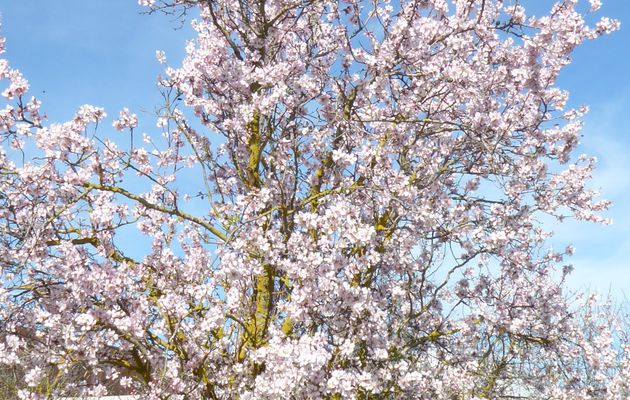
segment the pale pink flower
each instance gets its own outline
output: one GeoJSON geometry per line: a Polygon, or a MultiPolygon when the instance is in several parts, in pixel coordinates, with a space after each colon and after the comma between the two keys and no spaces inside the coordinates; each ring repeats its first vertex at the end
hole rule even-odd
{"type": "Polygon", "coordinates": [[[119,114],[119,118],[113,122],[113,126],[116,130],[121,131],[128,128],[131,129],[138,127],[138,119],[136,114],[131,113],[127,108],[123,108],[119,114]]]}

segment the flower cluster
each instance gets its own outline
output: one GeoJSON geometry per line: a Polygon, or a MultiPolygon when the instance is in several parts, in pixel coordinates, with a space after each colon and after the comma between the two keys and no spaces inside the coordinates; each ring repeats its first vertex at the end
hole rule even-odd
{"type": "MultiPolygon", "coordinates": [[[[401,2],[251,0],[247,1],[140,0],[151,11],[185,13],[194,6],[200,18],[192,22],[197,34],[179,68],[168,67],[161,83],[168,98],[152,132],[126,150],[100,132],[86,136],[105,116],[104,110],[87,104],[67,123],[45,125],[36,99],[26,100],[28,82],[5,61],[0,61],[0,79],[6,81],[6,107],[0,111],[0,365],[20,369],[26,379],[18,394],[22,399],[125,393],[149,399],[470,399],[497,398],[570,399],[628,398],[629,342],[618,319],[591,297],[569,301],[563,282],[572,248],[562,252],[546,251],[547,233],[536,222],[544,215],[560,220],[571,217],[605,223],[598,213],[609,205],[586,187],[595,160],[573,155],[580,135],[582,110],[566,110],[567,93],[555,83],[577,45],[618,28],[618,22],[605,18],[589,27],[576,0],[558,1],[546,16],[530,17],[522,5],[498,0],[433,0],[401,2]]],[[[138,117],[124,108],[112,126],[118,130],[137,128],[138,117]]],[[[601,2],[592,0],[589,8],[595,13],[601,2]]]]}
{"type": "Polygon", "coordinates": [[[132,129],[138,126],[138,119],[136,114],[130,113],[127,108],[122,108],[124,109],[120,111],[119,118],[113,122],[113,126],[116,130],[121,131],[127,128],[132,129]]]}

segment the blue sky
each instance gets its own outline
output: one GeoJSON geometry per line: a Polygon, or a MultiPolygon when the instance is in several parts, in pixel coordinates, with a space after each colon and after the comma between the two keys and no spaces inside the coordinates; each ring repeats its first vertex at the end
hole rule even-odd
{"type": "Polygon", "coordinates": [[[32,94],[41,99],[51,120],[61,121],[70,118],[81,104],[91,104],[105,107],[111,117],[117,114],[120,108],[127,107],[136,112],[146,110],[149,116],[153,114],[154,107],[160,103],[159,93],[156,88],[156,77],[164,68],[155,60],[155,50],[165,50],[172,60],[183,59],[185,40],[194,37],[188,23],[182,29],[174,30],[182,25],[178,20],[161,15],[140,15],[143,10],[134,0],[0,0],[0,16],[2,24],[2,33],[7,39],[7,57],[15,68],[20,69],[31,84],[32,94]]]}
{"type": "MultiPolygon", "coordinates": [[[[162,15],[140,15],[142,10],[134,0],[0,0],[2,35],[7,38],[7,57],[13,67],[20,69],[31,83],[31,93],[43,101],[43,107],[52,122],[68,120],[79,106],[86,103],[104,107],[112,118],[124,106],[139,114],[142,131],[151,132],[154,128],[154,110],[161,100],[155,82],[163,68],[155,59],[155,50],[164,50],[170,63],[176,66],[183,57],[185,41],[194,36],[187,23],[181,30],[179,21],[162,15]]],[[[572,222],[547,227],[557,232],[552,245],[562,248],[571,242],[576,246],[576,253],[572,260],[576,268],[570,280],[570,286],[580,289],[588,288],[612,292],[617,300],[630,293],[630,142],[628,118],[630,111],[630,64],[630,3],[624,0],[606,0],[599,14],[616,18],[622,21],[622,30],[610,36],[586,44],[574,54],[574,63],[565,70],[558,84],[571,92],[570,106],[588,104],[592,110],[587,116],[583,140],[579,152],[598,156],[599,167],[590,186],[601,190],[606,198],[614,202],[612,209],[606,215],[614,220],[612,227],[572,222]]],[[[529,0],[522,3],[536,5],[535,13],[540,14],[550,1],[529,0]]]]}

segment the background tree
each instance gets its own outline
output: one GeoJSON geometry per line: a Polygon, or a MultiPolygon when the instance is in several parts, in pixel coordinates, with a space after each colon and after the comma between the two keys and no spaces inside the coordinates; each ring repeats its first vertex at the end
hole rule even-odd
{"type": "MultiPolygon", "coordinates": [[[[157,119],[163,135],[134,136],[138,117],[124,108],[113,126],[129,135],[129,145],[96,133],[105,111],[84,105],[70,122],[45,125],[38,100],[27,97],[28,83],[3,60],[0,77],[8,82],[3,95],[10,104],[1,112],[0,197],[2,284],[0,291],[0,365],[23,368],[25,387],[17,394],[24,399],[66,394],[100,395],[118,389],[152,399],[337,399],[622,398],[627,395],[627,359],[623,330],[589,298],[581,315],[564,291],[564,257],[573,251],[545,251],[546,233],[537,221],[545,216],[606,222],[596,214],[608,206],[584,186],[594,166],[591,158],[571,156],[580,136],[582,110],[564,110],[567,94],[554,83],[576,45],[618,28],[618,22],[605,18],[588,27],[574,0],[557,2],[546,17],[528,17],[518,1],[465,0],[377,1],[140,1],[154,11],[185,13],[194,7],[201,15],[193,24],[198,34],[180,68],[168,68],[162,81],[166,102],[157,119]],[[132,257],[129,229],[152,240],[142,257],[132,257]]],[[[599,1],[590,0],[591,13],[599,9],[599,1]]]]}

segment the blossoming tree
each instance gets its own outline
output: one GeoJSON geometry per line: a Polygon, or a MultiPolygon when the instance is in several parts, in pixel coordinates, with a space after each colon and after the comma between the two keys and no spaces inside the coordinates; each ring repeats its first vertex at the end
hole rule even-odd
{"type": "MultiPolygon", "coordinates": [[[[23,76],[2,59],[0,69],[7,105],[0,113],[0,268],[0,364],[24,373],[23,400],[65,395],[102,395],[116,391],[152,399],[453,399],[512,398],[555,399],[622,398],[628,394],[629,365],[623,336],[612,317],[588,305],[579,318],[562,285],[569,268],[562,261],[572,250],[548,251],[539,218],[574,218],[605,223],[597,212],[608,206],[584,186],[594,167],[591,158],[574,156],[584,110],[566,110],[567,93],[554,84],[576,45],[617,29],[618,22],[605,18],[589,27],[577,0],[556,2],[546,16],[529,18],[519,1],[469,0],[360,1],[356,0],[142,0],[149,11],[184,12],[196,8],[201,18],[193,22],[197,35],[179,68],[169,67],[161,82],[167,101],[158,118],[158,131],[137,137],[137,116],[125,108],[112,126],[129,137],[123,140],[101,124],[105,110],[86,104],[66,123],[47,123],[23,76]],[[146,238],[146,249],[132,248],[129,235],[146,238]]],[[[591,0],[588,15],[597,11],[600,1],[591,0]]]]}

